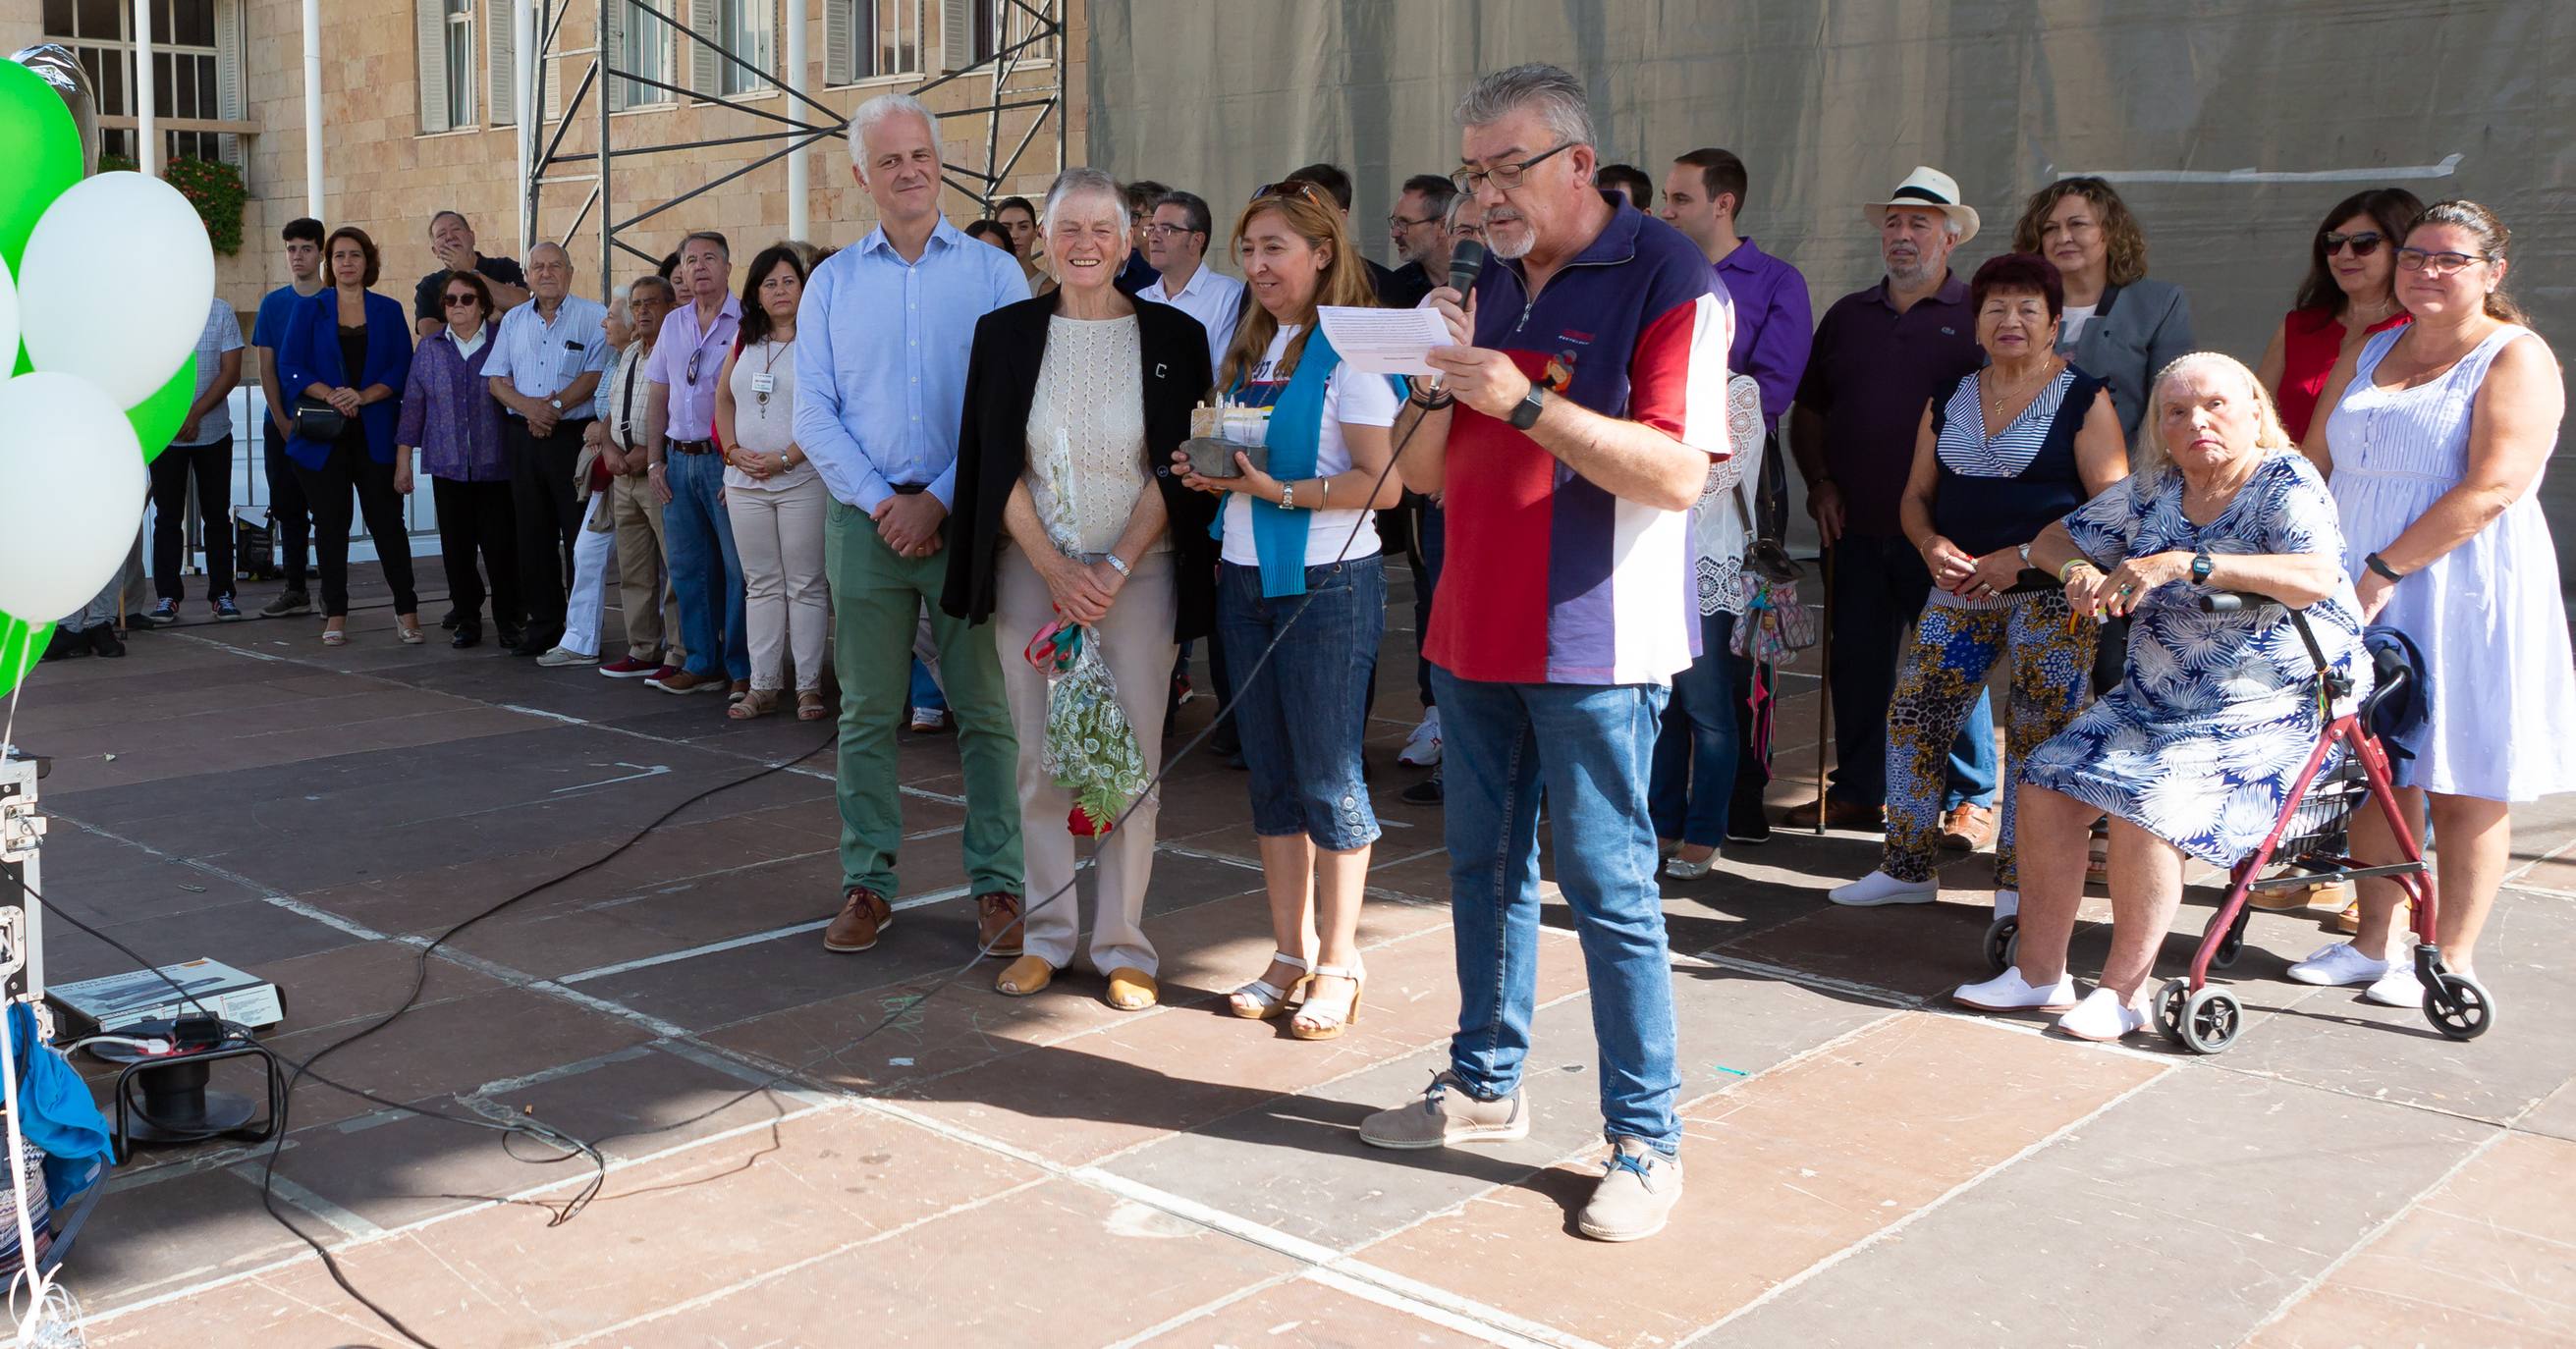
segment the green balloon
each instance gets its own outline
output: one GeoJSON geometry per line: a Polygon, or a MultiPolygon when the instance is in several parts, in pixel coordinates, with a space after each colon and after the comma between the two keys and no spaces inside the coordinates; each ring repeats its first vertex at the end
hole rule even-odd
{"type": "Polygon", "coordinates": [[[16,272],[38,219],[56,198],[83,177],[83,156],[72,116],[55,89],[36,73],[13,61],[0,60],[0,144],[10,147],[11,168],[0,180],[0,259],[16,272]]]}
{"type": "Polygon", "coordinates": [[[17,686],[26,672],[34,667],[46,648],[53,625],[49,622],[31,624],[0,611],[0,698],[6,698],[17,686]]]}
{"type": "Polygon", "coordinates": [[[136,431],[146,464],[156,459],[177,435],[195,398],[195,354],[191,352],[167,382],[143,401],[126,410],[126,415],[136,431]]]}

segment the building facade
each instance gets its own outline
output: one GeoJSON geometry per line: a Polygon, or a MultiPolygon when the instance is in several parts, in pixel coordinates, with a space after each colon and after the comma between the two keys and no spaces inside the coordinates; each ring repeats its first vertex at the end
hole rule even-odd
{"type": "MultiPolygon", "coordinates": [[[[610,188],[605,212],[634,251],[658,259],[692,228],[725,231],[741,257],[787,230],[787,162],[778,158],[666,209],[656,209],[783,149],[789,122],[829,126],[876,93],[916,90],[938,114],[950,173],[949,215],[961,221],[982,213],[984,197],[1040,193],[1059,166],[1057,120],[1076,160],[1085,141],[1083,0],[804,0],[807,60],[801,76],[786,69],[785,0],[325,0],[321,8],[324,221],[364,227],[383,250],[383,288],[407,298],[410,280],[435,268],[426,229],[434,213],[454,208],[471,218],[487,255],[520,252],[520,115],[513,82],[516,7],[534,3],[545,89],[536,135],[558,155],[540,189],[534,237],[569,243],[584,293],[596,290],[603,207],[596,201],[601,93],[585,90],[605,12],[610,66],[631,76],[609,81],[610,188]],[[1008,77],[976,64],[1000,51],[1015,57],[1008,77]],[[771,138],[750,144],[704,144],[762,133],[771,138]],[[1061,16],[1062,33],[1045,32],[1046,14],[1061,16]]],[[[165,154],[225,160],[241,169],[249,196],[240,252],[218,256],[218,293],[245,313],[286,276],[275,243],[279,226],[307,211],[304,50],[300,0],[152,0],[156,112],[165,154]]],[[[74,48],[98,87],[104,148],[134,154],[133,0],[0,0],[0,51],[51,40],[74,48]]],[[[809,234],[818,244],[852,243],[874,224],[872,207],[852,180],[844,142],[827,136],[807,145],[809,234]]],[[[613,264],[620,277],[650,268],[630,255],[613,264]]]]}

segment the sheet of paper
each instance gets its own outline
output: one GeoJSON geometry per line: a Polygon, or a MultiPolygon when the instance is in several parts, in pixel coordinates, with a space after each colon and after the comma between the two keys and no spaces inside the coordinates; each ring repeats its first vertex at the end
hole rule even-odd
{"type": "Polygon", "coordinates": [[[1426,360],[1431,348],[1453,344],[1446,325],[1436,310],[1322,306],[1317,310],[1323,331],[1345,363],[1364,373],[1427,376],[1434,373],[1426,360]]]}

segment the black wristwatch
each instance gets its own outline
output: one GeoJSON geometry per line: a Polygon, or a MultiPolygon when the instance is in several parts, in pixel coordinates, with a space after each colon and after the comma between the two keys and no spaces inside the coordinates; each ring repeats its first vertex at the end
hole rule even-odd
{"type": "Polygon", "coordinates": [[[2402,581],[2403,575],[2392,568],[2378,552],[2371,552],[2364,559],[2366,567],[2392,583],[2402,581]]]}
{"type": "Polygon", "coordinates": [[[2194,555],[2190,565],[2190,579],[2195,584],[2207,584],[2212,571],[2213,561],[2207,550],[2203,548],[2194,555]]]}
{"type": "Polygon", "coordinates": [[[1533,383],[1524,399],[1514,407],[1508,419],[1511,426],[1525,432],[1532,428],[1542,412],[1546,394],[1544,387],[1533,383]]]}

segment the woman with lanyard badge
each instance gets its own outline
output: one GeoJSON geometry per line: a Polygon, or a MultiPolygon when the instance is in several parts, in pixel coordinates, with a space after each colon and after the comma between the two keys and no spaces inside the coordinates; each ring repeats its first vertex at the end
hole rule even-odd
{"type": "Polygon", "coordinates": [[[1266,471],[1238,452],[1239,478],[1209,479],[1189,470],[1185,454],[1174,457],[1188,487],[1229,494],[1222,511],[1217,629],[1237,685],[1234,714],[1251,777],[1253,808],[1277,948],[1263,975],[1231,995],[1230,1011],[1244,1018],[1276,1018],[1304,991],[1290,1028],[1297,1039],[1333,1039],[1356,1019],[1364,974],[1358,958],[1357,925],[1372,843],[1380,833],[1362,777],[1361,736],[1368,679],[1384,626],[1385,585],[1371,512],[1396,505],[1401,485],[1388,470],[1398,395],[1389,379],[1347,370],[1316,326],[1317,305],[1371,306],[1375,289],[1332,200],[1313,184],[1293,179],[1263,189],[1242,212],[1231,237],[1253,296],[1216,378],[1233,402],[1265,410],[1266,471]]]}
{"type": "Polygon", "coordinates": [[[830,630],[822,529],[830,498],[818,473],[793,441],[794,386],[792,349],[806,268],[798,250],[782,243],[761,251],[746,276],[738,347],[726,360],[717,383],[715,431],[725,450],[724,498],[743,574],[745,619],[751,666],[751,691],[728,709],[732,719],[753,719],[774,711],[782,685],[781,657],[791,654],[797,680],[797,717],[811,722],[829,715],[821,689],[823,654],[830,630]]]}

